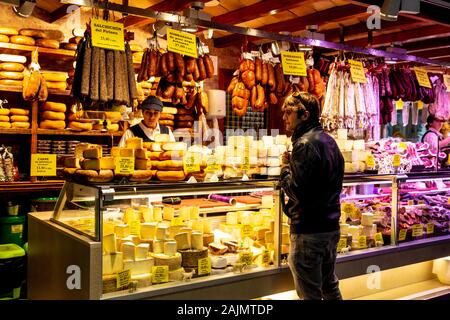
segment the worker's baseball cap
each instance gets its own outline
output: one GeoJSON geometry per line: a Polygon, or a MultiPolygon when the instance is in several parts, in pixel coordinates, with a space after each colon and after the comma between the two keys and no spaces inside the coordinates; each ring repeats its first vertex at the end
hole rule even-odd
{"type": "Polygon", "coordinates": [[[161,112],[163,108],[163,104],[160,99],[155,96],[148,96],[142,103],[142,110],[154,110],[159,111],[161,112]]]}

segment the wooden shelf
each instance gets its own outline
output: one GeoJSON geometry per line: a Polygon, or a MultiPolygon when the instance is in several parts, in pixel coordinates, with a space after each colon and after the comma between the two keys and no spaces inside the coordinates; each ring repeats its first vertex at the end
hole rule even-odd
{"type": "Polygon", "coordinates": [[[35,51],[37,48],[40,55],[57,56],[61,56],[74,59],[75,51],[62,49],[54,49],[42,47],[16,44],[10,43],[0,43],[0,49],[5,49],[1,52],[8,52],[12,54],[24,54],[35,51]]]}
{"type": "Polygon", "coordinates": [[[112,136],[122,136],[123,132],[122,131],[114,132],[104,132],[106,133],[95,131],[80,131],[80,132],[68,130],[61,130],[41,129],[37,129],[37,134],[40,135],[61,135],[82,136],[112,136]]]}
{"type": "Polygon", "coordinates": [[[52,190],[59,191],[62,187],[65,181],[61,180],[50,180],[48,181],[40,181],[32,182],[28,181],[10,182],[0,183],[0,192],[3,193],[31,192],[35,191],[36,192],[48,191],[52,190]]]}
{"type": "Polygon", "coordinates": [[[0,128],[0,134],[9,134],[14,135],[18,134],[23,135],[27,135],[31,134],[31,129],[14,129],[0,128]]]}
{"type": "MultiPolygon", "coordinates": [[[[13,92],[18,93],[22,93],[23,89],[21,86],[12,86],[0,85],[0,91],[13,92]]],[[[70,92],[69,90],[61,91],[63,90],[52,89],[48,89],[49,96],[50,95],[55,95],[66,96],[70,96],[70,92]]]]}

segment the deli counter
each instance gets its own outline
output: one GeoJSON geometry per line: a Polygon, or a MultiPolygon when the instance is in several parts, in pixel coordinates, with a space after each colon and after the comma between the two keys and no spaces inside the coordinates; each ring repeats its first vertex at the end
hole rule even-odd
{"type": "MultiPolygon", "coordinates": [[[[28,295],[30,299],[251,299],[291,290],[294,284],[286,261],[289,250],[289,223],[281,208],[281,193],[276,179],[201,183],[89,185],[66,182],[53,212],[29,213],[28,295]]],[[[450,173],[434,173],[391,175],[354,175],[345,177],[341,201],[341,237],[338,247],[337,274],[340,279],[366,274],[369,266],[376,265],[383,270],[450,255],[450,203],[450,173]]]]}

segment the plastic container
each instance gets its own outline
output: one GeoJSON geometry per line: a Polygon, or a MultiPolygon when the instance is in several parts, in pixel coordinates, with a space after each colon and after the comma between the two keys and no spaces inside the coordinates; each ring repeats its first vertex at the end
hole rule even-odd
{"type": "Polygon", "coordinates": [[[23,236],[24,226],[26,218],[25,216],[13,216],[9,217],[0,217],[0,244],[8,244],[13,243],[22,246],[24,241],[23,240],[23,236]]]}
{"type": "Polygon", "coordinates": [[[11,299],[19,299],[21,287],[25,279],[25,250],[17,245],[15,244],[4,244],[0,246],[0,300],[11,299]]]}

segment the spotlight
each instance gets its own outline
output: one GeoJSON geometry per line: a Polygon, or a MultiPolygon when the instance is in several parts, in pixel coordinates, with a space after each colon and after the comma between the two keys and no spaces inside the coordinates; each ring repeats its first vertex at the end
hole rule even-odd
{"type": "Polygon", "coordinates": [[[32,13],[36,4],[36,0],[20,0],[20,2],[19,6],[13,6],[12,10],[13,8],[14,13],[23,18],[28,18],[32,13]]]}
{"type": "Polygon", "coordinates": [[[398,14],[400,10],[401,0],[385,0],[381,9],[380,14],[381,15],[381,19],[389,21],[396,21],[398,17],[398,14]]]}

